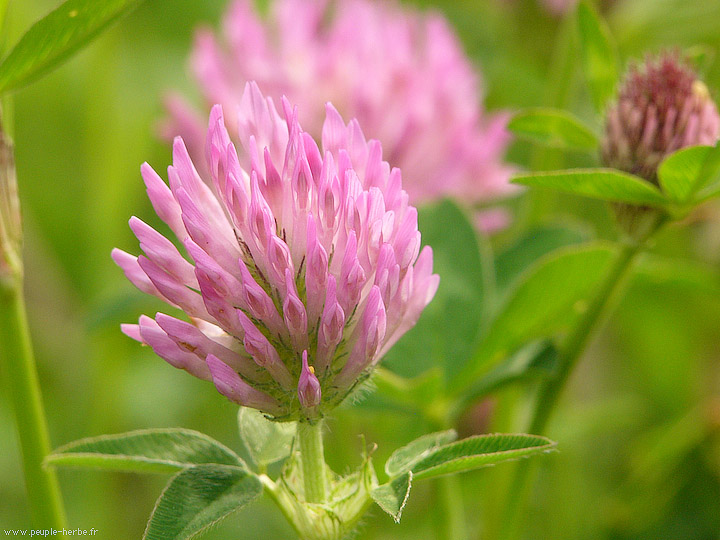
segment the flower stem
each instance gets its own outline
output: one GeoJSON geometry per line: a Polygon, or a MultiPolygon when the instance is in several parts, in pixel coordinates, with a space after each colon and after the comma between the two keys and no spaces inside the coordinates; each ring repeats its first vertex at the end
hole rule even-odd
{"type": "MultiPolygon", "coordinates": [[[[640,238],[625,241],[607,273],[595,292],[586,311],[569,334],[561,348],[557,374],[541,386],[536,399],[537,405],[528,432],[537,435],[543,435],[559,398],[573,369],[581,357],[605,313],[623,289],[633,264],[650,239],[667,221],[666,216],[657,214],[654,222],[640,238]]],[[[531,462],[525,461],[518,464],[512,482],[504,513],[505,538],[513,538],[517,534],[519,523],[517,514],[529,494],[533,472],[531,462]]]]}
{"type": "Polygon", "coordinates": [[[324,456],[322,433],[322,421],[318,421],[313,424],[301,420],[297,425],[297,435],[300,449],[306,502],[317,503],[322,503],[326,501],[326,467],[324,456]]]}
{"type": "Polygon", "coordinates": [[[587,346],[611,300],[623,287],[627,275],[633,263],[641,249],[640,243],[630,242],[623,245],[605,277],[599,286],[587,309],[564,343],[561,352],[557,374],[542,386],[537,398],[537,406],[528,433],[543,434],[555,405],[573,369],[587,346]]]}
{"type": "Polygon", "coordinates": [[[32,518],[36,528],[49,528],[62,529],[66,527],[64,512],[57,479],[53,470],[43,468],[42,462],[50,450],[49,438],[29,332],[22,290],[22,280],[19,276],[0,282],[0,362],[7,385],[6,391],[13,403],[22,453],[25,482],[32,518]]]}

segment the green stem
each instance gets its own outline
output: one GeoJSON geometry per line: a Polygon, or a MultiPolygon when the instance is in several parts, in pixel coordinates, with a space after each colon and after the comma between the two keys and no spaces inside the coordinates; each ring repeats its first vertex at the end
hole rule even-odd
{"type": "Polygon", "coordinates": [[[22,454],[26,488],[32,517],[35,528],[45,529],[49,528],[62,529],[67,527],[58,483],[54,471],[43,468],[42,462],[50,450],[49,438],[37,373],[32,350],[22,289],[22,279],[18,276],[0,284],[0,361],[7,385],[7,391],[14,408],[22,454]]]}
{"type": "Polygon", "coordinates": [[[297,435],[301,457],[306,502],[317,503],[324,503],[327,497],[326,490],[327,484],[322,435],[322,421],[318,421],[313,424],[301,420],[297,425],[297,435]]]}
{"type": "MultiPolygon", "coordinates": [[[[559,398],[573,369],[578,362],[607,311],[626,284],[627,278],[635,260],[645,247],[652,236],[663,226],[667,219],[664,215],[656,215],[655,221],[639,239],[628,239],[622,244],[619,252],[603,280],[599,285],[585,312],[566,339],[560,352],[557,375],[542,385],[537,395],[537,405],[528,432],[539,436],[544,433],[559,398]]],[[[504,538],[515,538],[519,522],[517,515],[519,510],[529,495],[531,484],[530,477],[533,476],[532,463],[527,460],[517,465],[505,509],[505,517],[502,523],[506,527],[504,538]]]]}
{"type": "Polygon", "coordinates": [[[573,369],[586,348],[610,302],[619,292],[623,287],[632,264],[641,250],[641,243],[631,242],[622,245],[621,249],[604,279],[599,286],[587,309],[565,341],[560,355],[557,375],[545,383],[541,388],[537,398],[537,406],[528,433],[543,434],[555,405],[573,369]]]}

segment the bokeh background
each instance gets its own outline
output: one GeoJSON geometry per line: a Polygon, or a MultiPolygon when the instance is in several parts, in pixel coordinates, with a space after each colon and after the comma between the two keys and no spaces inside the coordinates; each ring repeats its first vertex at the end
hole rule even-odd
{"type": "MultiPolygon", "coordinates": [[[[154,223],[138,169],[144,160],[161,170],[170,162],[170,148],[156,136],[163,116],[162,96],[171,89],[197,98],[186,61],[196,25],[217,26],[226,0],[153,0],[144,4],[50,76],[15,93],[13,110],[18,177],[24,215],[26,282],[29,314],[53,446],[80,438],[141,428],[180,426],[205,432],[241,452],[236,426],[236,407],[219,396],[213,387],[176,370],[120,333],[119,325],[160,309],[162,305],[133,289],[109,258],[112,247],[138,251],[126,222],[132,214],[154,223]]],[[[519,526],[525,539],[712,540],[720,539],[720,202],[704,205],[683,224],[666,230],[633,277],[628,290],[580,364],[549,431],[561,451],[538,459],[541,471],[519,526]]],[[[537,0],[417,1],[447,15],[482,74],[487,107],[493,110],[542,105],[564,106],[599,128],[571,46],[572,28],[563,16],[537,0]]],[[[701,45],[720,52],[720,3],[716,0],[620,0],[600,2],[624,60],[673,45],[682,48],[701,45]]],[[[531,191],[506,204],[514,215],[511,227],[487,240],[498,258],[499,280],[508,282],[537,255],[526,243],[541,231],[555,231],[563,243],[618,236],[604,204],[564,195],[531,191]]],[[[100,529],[98,539],[138,539],[167,477],[61,469],[60,478],[71,527],[100,529]]],[[[340,409],[329,422],[327,453],[331,466],[341,473],[360,463],[361,434],[378,445],[378,465],[395,448],[427,430],[419,418],[373,393],[362,403],[340,409]]],[[[443,539],[434,483],[427,482],[415,486],[400,526],[376,508],[364,522],[359,539],[443,539]]],[[[6,396],[0,394],[0,528],[28,528],[29,523],[13,417],[6,396]]],[[[497,538],[504,526],[498,520],[512,463],[464,475],[461,480],[472,538],[497,538]]],[[[283,539],[295,537],[276,509],[266,500],[234,514],[204,537],[210,539],[283,539]]],[[[528,386],[517,386],[497,394],[464,424],[465,435],[474,430],[509,431],[521,425],[528,386]]],[[[593,156],[556,154],[518,141],[510,149],[508,159],[524,169],[593,164],[593,156]]],[[[14,43],[30,24],[60,3],[55,0],[11,1],[6,43],[14,43]]],[[[720,95],[720,63],[705,64],[704,76],[716,100],[720,95]]],[[[393,359],[393,367],[407,374],[419,374],[423,359],[393,359]]]]}

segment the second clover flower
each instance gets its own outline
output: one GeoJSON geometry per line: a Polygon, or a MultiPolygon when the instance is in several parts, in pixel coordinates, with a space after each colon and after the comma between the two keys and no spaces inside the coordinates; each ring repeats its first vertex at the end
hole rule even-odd
{"type": "Polygon", "coordinates": [[[685,58],[678,52],[666,52],[655,57],[649,55],[644,63],[632,65],[620,87],[617,102],[608,109],[601,157],[606,165],[638,175],[658,186],[657,170],[661,162],[672,153],[684,147],[695,145],[715,145],[720,134],[720,116],[708,89],[685,58]]]}
{"type": "MultiPolygon", "coordinates": [[[[602,145],[602,160],[605,165],[638,175],[654,185],[659,186],[658,169],[663,160],[673,153],[685,147],[696,145],[715,145],[720,133],[720,116],[708,89],[685,58],[679,52],[666,52],[656,56],[648,56],[644,63],[632,65],[620,86],[617,101],[608,108],[602,145]]],[[[632,237],[640,238],[653,226],[660,214],[651,208],[619,203],[612,206],[620,227],[632,237]]]]}
{"type": "MultiPolygon", "coordinates": [[[[403,171],[404,183],[412,204],[420,204],[450,196],[466,205],[482,204],[514,191],[508,180],[513,168],[501,161],[509,141],[506,114],[490,115],[479,104],[483,101],[479,75],[448,22],[438,13],[425,13],[398,2],[381,2],[366,0],[278,0],[270,3],[265,18],[259,14],[258,1],[233,0],[223,21],[223,37],[203,28],[197,34],[191,65],[205,101],[224,105],[229,127],[237,123],[235,109],[246,81],[256,81],[263,92],[277,100],[284,94],[299,107],[300,122],[311,135],[319,138],[323,123],[325,102],[331,101],[345,118],[357,118],[366,134],[382,143],[386,160],[403,171]]],[[[202,124],[193,108],[176,95],[168,103],[172,117],[165,130],[167,135],[183,134],[193,157],[200,153],[202,124]]],[[[495,228],[503,224],[500,212],[483,214],[483,227],[495,228]]]]}
{"type": "Polygon", "coordinates": [[[283,98],[281,116],[270,98],[265,98],[254,83],[247,84],[238,111],[238,148],[227,133],[221,106],[212,108],[205,146],[205,165],[196,169],[181,138],[174,139],[173,165],[168,168],[169,188],[147,163],[141,170],[154,209],[182,243],[191,260],[184,258],[172,242],[136,217],[129,221],[144,253],[137,257],[116,249],[112,257],[138,289],[158,297],[185,312],[190,323],[158,312],[154,319],[142,315],[137,325],[123,325],[124,333],[149,346],[166,361],[202,379],[211,380],[222,394],[242,405],[255,407],[279,420],[313,419],[338,404],[367,376],[383,355],[415,322],[436,291],[439,278],[432,273],[432,252],[428,246],[421,250],[416,211],[402,187],[400,170],[390,168],[377,141],[366,141],[356,120],[346,125],[332,105],[327,105],[321,148],[299,126],[296,110],[283,98]],[[208,170],[210,178],[201,178],[197,170],[208,170]]]}

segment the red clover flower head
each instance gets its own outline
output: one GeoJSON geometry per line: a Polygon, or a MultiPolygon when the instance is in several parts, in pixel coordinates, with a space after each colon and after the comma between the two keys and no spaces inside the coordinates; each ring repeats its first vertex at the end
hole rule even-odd
{"type": "Polygon", "coordinates": [[[605,164],[640,176],[657,185],[657,169],[662,160],[670,154],[684,147],[694,145],[714,145],[720,132],[720,116],[707,88],[687,62],[677,53],[670,52],[647,58],[644,64],[631,67],[621,86],[617,102],[608,109],[602,152],[602,157],[605,164]]]}
{"type": "Polygon", "coordinates": [[[130,224],[144,254],[137,257],[116,249],[112,257],[138,289],[158,297],[187,314],[189,322],[159,312],[154,318],[141,316],[138,325],[123,325],[123,332],[150,347],[172,365],[214,383],[219,392],[238,404],[256,408],[282,421],[316,417],[339,403],[367,376],[383,355],[415,322],[436,291],[439,277],[432,274],[432,252],[428,246],[421,250],[416,211],[401,185],[401,173],[383,161],[380,142],[365,139],[357,120],[346,124],[331,104],[327,104],[320,148],[298,121],[298,110],[283,98],[281,115],[253,82],[246,85],[236,117],[238,145],[230,139],[221,105],[212,108],[204,149],[206,178],[202,178],[180,136],[173,143],[173,165],[168,168],[169,187],[147,163],[140,168],[155,211],[173,232],[190,258],[183,257],[175,244],[140,219],[131,217],[130,224]]]}

